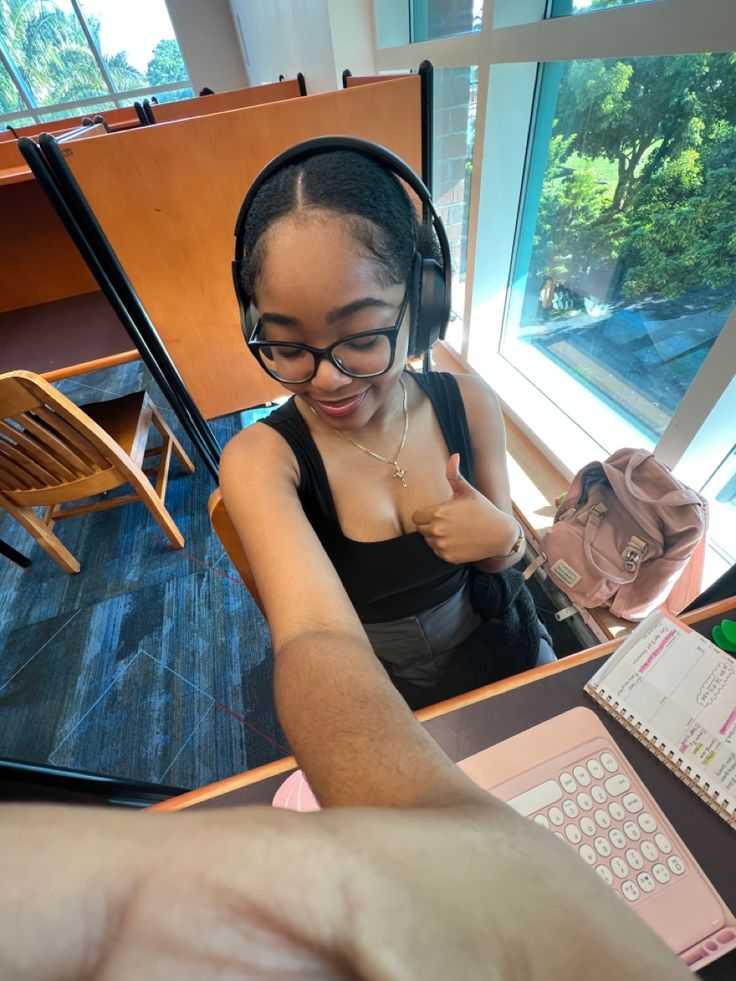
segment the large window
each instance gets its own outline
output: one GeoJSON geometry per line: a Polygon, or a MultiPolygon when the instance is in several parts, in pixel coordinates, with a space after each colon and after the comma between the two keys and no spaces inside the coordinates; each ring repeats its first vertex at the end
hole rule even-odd
{"type": "Polygon", "coordinates": [[[411,41],[418,42],[480,30],[482,21],[483,0],[410,0],[411,41]]]}
{"type": "MultiPolygon", "coordinates": [[[[541,372],[553,384],[549,361],[635,426],[652,443],[662,435],[736,303],[736,125],[736,59],[729,53],[578,62],[543,67],[509,302],[504,350],[534,378],[541,372]],[[521,344],[544,358],[528,358],[521,344]]],[[[573,413],[577,392],[563,381],[556,402],[573,413]]],[[[586,424],[601,427],[601,416],[588,416],[586,424]]]]}
{"type": "Polygon", "coordinates": [[[448,235],[450,244],[453,278],[451,320],[446,338],[457,347],[462,343],[468,236],[468,225],[477,93],[477,66],[435,70],[434,78],[433,199],[448,235]]]}
{"type": "Polygon", "coordinates": [[[188,77],[166,8],[164,0],[80,0],[0,0],[0,120],[15,126],[119,106],[146,95],[155,95],[161,101],[174,95],[191,94],[188,77]]]}

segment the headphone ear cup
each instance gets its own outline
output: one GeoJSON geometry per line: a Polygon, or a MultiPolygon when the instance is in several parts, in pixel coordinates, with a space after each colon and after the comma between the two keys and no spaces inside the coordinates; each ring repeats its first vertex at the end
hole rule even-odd
{"type": "Polygon", "coordinates": [[[449,303],[446,294],[444,274],[438,262],[433,258],[422,258],[420,270],[420,281],[418,285],[419,306],[414,320],[415,326],[411,355],[418,356],[429,350],[439,338],[443,336],[447,325],[449,303]]]}

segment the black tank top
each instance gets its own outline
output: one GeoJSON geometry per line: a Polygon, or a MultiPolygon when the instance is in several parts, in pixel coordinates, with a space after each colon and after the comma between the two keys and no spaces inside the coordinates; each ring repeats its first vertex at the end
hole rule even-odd
{"type": "MultiPolygon", "coordinates": [[[[419,533],[415,532],[380,541],[360,542],[345,537],[342,533],[323,461],[309,430],[292,399],[260,421],[275,430],[286,440],[295,455],[300,471],[298,494],[306,515],[332,562],[362,623],[378,623],[402,618],[438,605],[463,586],[468,574],[467,566],[449,564],[436,556],[419,533]]],[[[430,400],[446,442],[448,454],[460,453],[462,475],[472,484],[474,463],[466,414],[456,379],[448,373],[431,372],[411,375],[430,400]]]]}

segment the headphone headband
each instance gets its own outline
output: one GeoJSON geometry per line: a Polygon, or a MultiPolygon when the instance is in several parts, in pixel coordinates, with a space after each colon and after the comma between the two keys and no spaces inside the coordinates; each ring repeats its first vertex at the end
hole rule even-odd
{"type": "Polygon", "coordinates": [[[299,143],[277,155],[257,175],[246,194],[238,214],[235,226],[236,245],[233,266],[233,279],[240,307],[242,327],[247,340],[250,324],[248,309],[251,299],[247,296],[240,280],[241,265],[244,258],[244,240],[247,217],[254,200],[262,187],[277,171],[317,155],[339,151],[353,151],[373,160],[406,183],[421,201],[423,221],[427,224],[427,215],[431,216],[431,223],[440,248],[442,267],[432,258],[423,258],[419,287],[419,308],[416,319],[418,326],[416,344],[422,350],[410,353],[423,353],[439,338],[444,337],[450,312],[451,266],[449,243],[443,224],[433,205],[430,193],[425,184],[403,160],[390,150],[376,143],[351,136],[334,135],[313,138],[299,143]]]}

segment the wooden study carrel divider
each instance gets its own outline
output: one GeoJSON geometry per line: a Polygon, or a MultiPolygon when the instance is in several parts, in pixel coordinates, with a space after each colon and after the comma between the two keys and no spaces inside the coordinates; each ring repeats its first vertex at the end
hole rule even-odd
{"type": "Polygon", "coordinates": [[[233,90],[164,103],[149,104],[149,110],[155,124],[174,121],[254,106],[292,98],[298,98],[306,94],[303,76],[299,79],[285,80],[279,82],[233,90]]]}
{"type": "Polygon", "coordinates": [[[420,77],[416,75],[339,91],[192,118],[165,125],[143,127],[64,148],[65,161],[204,418],[212,418],[260,404],[284,393],[260,368],[245,348],[231,275],[235,221],[245,193],[260,170],[280,152],[299,142],[316,136],[342,134],[365,138],[388,147],[420,173],[422,165],[422,98],[420,77]]]}

